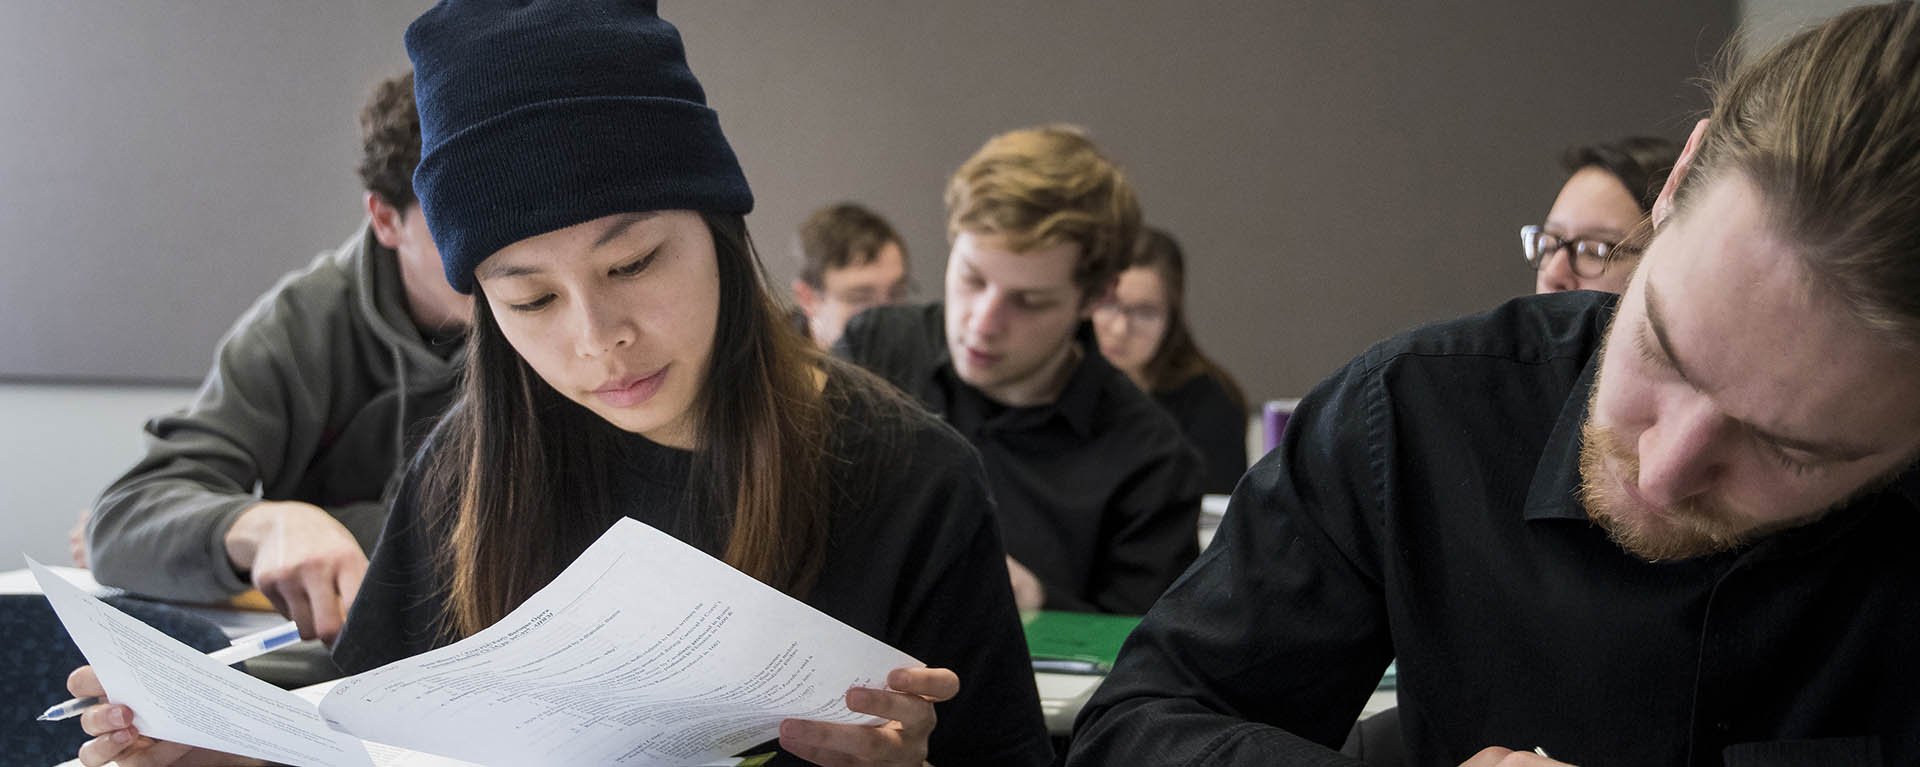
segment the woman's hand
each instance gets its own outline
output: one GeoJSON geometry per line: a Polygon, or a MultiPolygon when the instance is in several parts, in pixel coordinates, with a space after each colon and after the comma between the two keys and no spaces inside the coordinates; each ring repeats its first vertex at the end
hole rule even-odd
{"type": "MultiPolygon", "coordinates": [[[[79,761],[86,767],[98,767],[111,761],[123,767],[209,767],[213,765],[264,765],[264,762],[165,741],[158,741],[142,736],[133,725],[133,712],[126,706],[104,702],[87,708],[80,717],[82,729],[95,737],[82,745],[78,753],[79,761]]],[[[67,684],[69,692],[76,697],[104,696],[105,692],[90,666],[83,666],[71,673],[67,684]]]]}
{"type": "Polygon", "coordinates": [[[937,722],[933,703],[950,699],[959,691],[959,679],[952,670],[935,668],[900,669],[890,672],[887,682],[889,690],[856,688],[845,694],[849,709],[891,720],[877,726],[865,726],[790,719],[781,723],[780,745],[792,754],[825,767],[921,767],[928,757],[928,740],[937,722]]]}

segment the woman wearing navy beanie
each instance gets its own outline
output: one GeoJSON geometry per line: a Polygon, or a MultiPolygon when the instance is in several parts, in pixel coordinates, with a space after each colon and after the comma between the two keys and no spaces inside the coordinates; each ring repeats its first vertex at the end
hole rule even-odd
{"type": "MultiPolygon", "coordinates": [[[[786,719],[772,764],[1043,765],[1052,757],[979,460],[960,437],[874,378],[824,356],[785,322],[743,224],[754,202],[741,169],[686,62],[679,35],[650,2],[444,0],[408,28],[423,151],[413,184],[453,287],[476,296],[463,394],[411,465],[333,656],[344,672],[355,673],[457,641],[497,621],[552,579],[617,519],[628,516],[660,529],[930,665],[893,671],[884,690],[850,690],[847,707],[890,721],[875,728],[786,719]]],[[[172,762],[181,749],[141,739],[122,747],[103,735],[82,749],[82,762],[172,762]]]]}

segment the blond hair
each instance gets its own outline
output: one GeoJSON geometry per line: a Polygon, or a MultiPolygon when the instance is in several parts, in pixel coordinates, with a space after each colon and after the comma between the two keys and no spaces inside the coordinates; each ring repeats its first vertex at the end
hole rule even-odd
{"type": "Polygon", "coordinates": [[[1713,111],[1690,168],[1677,184],[1674,201],[1677,214],[1716,177],[1744,176],[1759,189],[1778,232],[1795,248],[1814,288],[1837,298],[1858,321],[1902,348],[1920,348],[1920,6],[1908,1],[1852,9],[1801,33],[1743,67],[1716,89],[1713,111]]]}
{"type": "Polygon", "coordinates": [[[1078,127],[1052,125],[1006,132],[989,140],[953,174],[945,194],[949,240],[964,231],[1001,237],[1015,253],[1070,243],[1080,247],[1073,282],[1089,297],[1104,291],[1124,268],[1141,226],[1140,204],[1124,175],[1078,127]]]}

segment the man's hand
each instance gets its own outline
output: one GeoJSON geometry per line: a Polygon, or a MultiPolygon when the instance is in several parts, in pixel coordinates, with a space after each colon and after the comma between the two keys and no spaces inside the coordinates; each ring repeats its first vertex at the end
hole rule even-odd
{"type": "Polygon", "coordinates": [[[1006,556],[1007,567],[1018,610],[1022,612],[1039,611],[1045,602],[1045,591],[1043,586],[1034,574],[1011,556],[1006,556]]]}
{"type": "Polygon", "coordinates": [[[228,556],[236,570],[250,573],[252,582],[272,603],[277,611],[296,622],[304,639],[317,637],[330,646],[337,636],[369,563],[352,534],[338,521],[317,506],[299,502],[261,502],[242,512],[224,538],[228,556]]]}
{"type": "Polygon", "coordinates": [[[1490,747],[1483,750],[1461,765],[1461,767],[1548,767],[1554,765],[1566,765],[1566,763],[1554,760],[1540,753],[1516,751],[1500,747],[1490,747]]]}
{"type": "MultiPolygon", "coordinates": [[[[85,767],[99,767],[111,761],[123,767],[199,767],[215,765],[264,765],[259,761],[164,741],[157,741],[141,735],[133,725],[133,712],[126,706],[105,702],[87,708],[80,717],[81,729],[95,737],[82,745],[76,756],[85,767]]],[[[104,696],[105,692],[90,666],[83,666],[71,673],[68,679],[68,691],[76,697],[104,696]]]]}
{"type": "Polygon", "coordinates": [[[928,756],[928,741],[937,721],[933,703],[950,699],[959,691],[959,679],[952,670],[932,668],[902,669],[891,671],[887,683],[891,690],[856,688],[846,694],[848,709],[890,720],[874,727],[793,719],[784,720],[780,729],[780,745],[792,754],[824,767],[921,767],[928,756]]]}

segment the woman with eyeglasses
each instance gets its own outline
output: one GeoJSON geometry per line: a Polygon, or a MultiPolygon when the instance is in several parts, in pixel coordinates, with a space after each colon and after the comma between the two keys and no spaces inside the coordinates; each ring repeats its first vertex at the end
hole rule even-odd
{"type": "MultiPolygon", "coordinates": [[[[407,29],[424,150],[413,183],[453,288],[474,296],[467,368],[460,397],[409,468],[332,658],[347,673],[364,671],[472,636],[523,603],[623,516],[652,525],[928,664],[895,670],[879,685],[846,691],[844,706],[885,721],[872,727],[789,719],[779,724],[775,765],[1045,765],[1052,756],[979,457],[958,434],[871,375],[826,357],[783,319],[743,223],[754,202],[739,165],[687,64],[678,33],[648,2],[444,0],[407,29]]],[[[79,753],[88,767],[116,758],[123,765],[227,763],[224,758],[140,737],[125,706],[100,704],[81,716],[93,739],[79,753]]],[[[69,682],[75,694],[101,694],[97,678],[85,668],[69,682]]]]}
{"type": "Polygon", "coordinates": [[[1570,174],[1553,205],[1544,224],[1522,227],[1523,252],[1528,264],[1536,270],[1536,294],[1586,289],[1617,293],[1622,291],[1641,253],[1636,243],[1651,233],[1640,231],[1678,156],[1680,147],[1668,139],[1653,137],[1629,137],[1617,141],[1570,148],[1562,156],[1563,165],[1570,174]]]}
{"type": "Polygon", "coordinates": [[[1112,298],[1097,305],[1092,318],[1103,356],[1176,418],[1189,442],[1199,448],[1204,462],[1203,493],[1228,494],[1248,467],[1246,444],[1248,408],[1240,388],[1226,371],[1199,351],[1184,317],[1184,257],[1178,242],[1166,231],[1147,226],[1143,231],[1128,268],[1120,274],[1112,298]]]}

